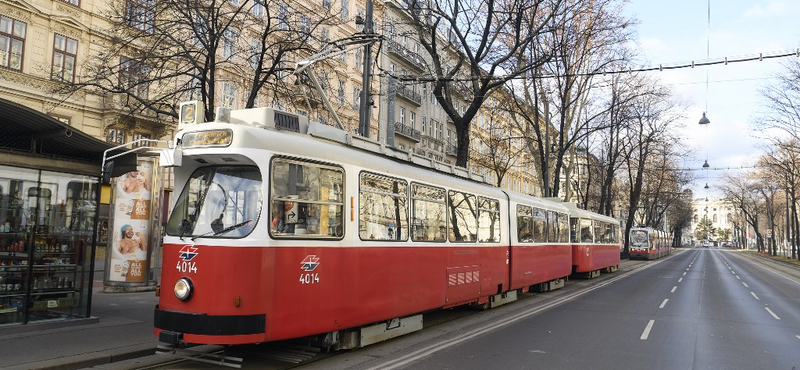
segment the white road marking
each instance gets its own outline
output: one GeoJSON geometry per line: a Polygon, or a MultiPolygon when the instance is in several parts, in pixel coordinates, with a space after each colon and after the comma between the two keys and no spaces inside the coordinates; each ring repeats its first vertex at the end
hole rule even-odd
{"type": "Polygon", "coordinates": [[[655,320],[650,320],[641,336],[640,335],[640,340],[647,340],[654,324],[655,320]]]}
{"type": "Polygon", "coordinates": [[[734,274],[737,274],[732,270],[731,269],[732,274],[736,275],[734,274]]]}
{"type": "Polygon", "coordinates": [[[780,317],[779,317],[772,311],[767,307],[764,308],[777,320],[780,320],[780,317]]]}
{"type": "Polygon", "coordinates": [[[664,300],[660,306],[658,307],[660,308],[664,308],[667,303],[670,300],[668,299],[664,299],[664,300]]]}
{"type": "Polygon", "coordinates": [[[674,286],[671,291],[671,293],[674,293],[676,291],[677,287],[678,286],[674,286]]]}
{"type": "Polygon", "coordinates": [[[796,335],[797,338],[800,339],[800,335],[796,335]]]}
{"type": "Polygon", "coordinates": [[[686,271],[689,271],[689,268],[687,268],[686,271]]]}
{"type": "Polygon", "coordinates": [[[741,280],[741,279],[737,274],[736,277],[737,279],[741,280]]]}
{"type": "Polygon", "coordinates": [[[749,286],[744,282],[741,283],[746,287],[749,288],[749,286]]]}
{"type": "Polygon", "coordinates": [[[679,283],[682,282],[683,278],[680,278],[678,281],[679,283]]]}
{"type": "Polygon", "coordinates": [[[753,292],[751,292],[751,294],[755,299],[760,300],[757,295],[753,292]]]}
{"type": "Polygon", "coordinates": [[[684,272],[683,275],[684,277],[686,274],[686,272],[684,272]]]}

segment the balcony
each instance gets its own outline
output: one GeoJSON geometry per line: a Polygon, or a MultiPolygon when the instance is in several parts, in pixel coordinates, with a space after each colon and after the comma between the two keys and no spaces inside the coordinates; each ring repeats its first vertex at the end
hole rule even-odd
{"type": "Polygon", "coordinates": [[[404,136],[416,142],[420,142],[421,135],[420,131],[415,129],[400,122],[396,122],[394,128],[395,134],[399,134],[404,136]]]}
{"type": "Polygon", "coordinates": [[[402,85],[398,85],[396,93],[398,97],[403,98],[417,106],[421,106],[422,99],[421,95],[408,86],[402,85]]]}
{"type": "Polygon", "coordinates": [[[424,71],[425,63],[421,56],[418,54],[409,50],[403,46],[396,42],[389,40],[387,49],[389,54],[399,57],[412,67],[416,69],[420,72],[424,71]]]}
{"type": "Polygon", "coordinates": [[[458,147],[455,145],[451,144],[447,144],[445,148],[445,151],[446,155],[453,156],[457,156],[458,151],[458,147]]]}

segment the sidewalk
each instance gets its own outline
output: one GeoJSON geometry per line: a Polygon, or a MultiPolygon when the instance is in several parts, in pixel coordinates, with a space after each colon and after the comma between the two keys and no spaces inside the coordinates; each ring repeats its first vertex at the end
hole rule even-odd
{"type": "Polygon", "coordinates": [[[102,271],[96,271],[92,297],[92,319],[85,322],[58,328],[38,330],[23,333],[0,335],[0,369],[79,369],[141,356],[154,354],[157,344],[157,339],[153,334],[153,310],[157,302],[154,292],[114,293],[104,293],[102,281],[103,277],[102,271]]]}

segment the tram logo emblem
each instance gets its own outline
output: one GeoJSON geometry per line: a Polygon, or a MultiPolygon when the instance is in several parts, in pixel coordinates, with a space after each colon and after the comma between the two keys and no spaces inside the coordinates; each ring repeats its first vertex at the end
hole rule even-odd
{"type": "Polygon", "coordinates": [[[191,245],[185,245],[179,252],[179,258],[180,258],[185,261],[190,261],[198,255],[199,253],[197,248],[191,245]]]}
{"type": "Polygon", "coordinates": [[[301,263],[301,269],[308,272],[315,270],[320,264],[319,260],[321,259],[316,256],[317,255],[308,255],[301,263]]]}

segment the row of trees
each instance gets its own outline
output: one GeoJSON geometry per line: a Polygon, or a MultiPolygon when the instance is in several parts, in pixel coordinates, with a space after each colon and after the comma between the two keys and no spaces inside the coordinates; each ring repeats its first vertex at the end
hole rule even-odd
{"type": "Polygon", "coordinates": [[[765,103],[759,120],[754,123],[771,141],[764,149],[764,153],[755,165],[755,169],[741,176],[728,176],[723,191],[728,201],[735,205],[738,211],[736,221],[741,228],[749,227],[754,231],[758,248],[773,255],[777,253],[778,243],[784,241],[789,248],[793,259],[798,259],[800,222],[798,218],[798,202],[800,195],[800,111],[797,106],[800,96],[800,61],[792,59],[783,64],[783,70],[774,77],[777,82],[765,86],[761,91],[765,103]],[[767,237],[767,230],[771,230],[771,237],[767,237]]]}

